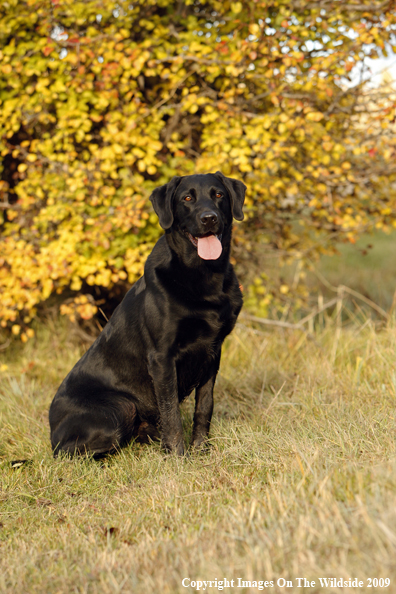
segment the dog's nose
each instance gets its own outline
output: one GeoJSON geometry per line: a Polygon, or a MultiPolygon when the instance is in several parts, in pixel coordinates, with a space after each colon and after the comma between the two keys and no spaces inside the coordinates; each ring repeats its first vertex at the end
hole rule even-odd
{"type": "Polygon", "coordinates": [[[203,225],[206,225],[213,224],[217,223],[218,218],[217,215],[214,211],[206,211],[200,215],[200,219],[203,225]]]}

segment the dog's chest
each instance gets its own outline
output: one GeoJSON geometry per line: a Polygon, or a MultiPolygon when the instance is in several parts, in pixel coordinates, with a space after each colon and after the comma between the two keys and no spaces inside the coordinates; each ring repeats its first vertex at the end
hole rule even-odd
{"type": "Polygon", "coordinates": [[[234,318],[229,298],[224,300],[215,307],[208,307],[193,311],[182,317],[178,320],[175,341],[175,349],[177,353],[186,350],[190,352],[210,349],[212,345],[220,343],[224,340],[225,336],[230,332],[234,324],[234,318]]]}
{"type": "Polygon", "coordinates": [[[174,350],[177,370],[179,397],[180,401],[195,388],[209,379],[213,372],[213,366],[217,366],[220,355],[221,346],[224,339],[231,331],[235,321],[229,304],[217,309],[209,309],[203,313],[202,312],[186,317],[179,321],[174,350]]]}

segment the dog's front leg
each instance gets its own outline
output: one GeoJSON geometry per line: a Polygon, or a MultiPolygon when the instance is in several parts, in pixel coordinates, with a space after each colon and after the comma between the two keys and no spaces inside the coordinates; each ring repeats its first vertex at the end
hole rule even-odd
{"type": "Polygon", "coordinates": [[[165,450],[181,455],[184,455],[184,449],[182,425],[179,405],[176,368],[174,360],[157,352],[149,354],[149,360],[148,369],[154,385],[154,389],[160,414],[161,442],[165,450]]]}
{"type": "Polygon", "coordinates": [[[213,389],[217,373],[217,369],[213,376],[204,384],[196,389],[195,398],[196,401],[195,406],[194,421],[192,441],[191,444],[193,448],[200,448],[207,438],[209,433],[210,426],[213,409],[213,389]]]}

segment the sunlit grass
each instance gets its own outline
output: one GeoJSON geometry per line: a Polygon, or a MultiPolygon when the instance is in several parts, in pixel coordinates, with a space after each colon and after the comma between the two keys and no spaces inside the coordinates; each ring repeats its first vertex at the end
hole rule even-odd
{"type": "MultiPolygon", "coordinates": [[[[323,257],[316,268],[325,276],[329,283],[336,286],[343,284],[365,295],[383,308],[387,310],[391,307],[396,288],[396,232],[389,234],[378,232],[372,235],[366,235],[360,238],[356,244],[339,244],[338,249],[338,255],[323,257]]],[[[319,283],[318,287],[327,293],[325,286],[321,288],[319,283]]],[[[312,281],[316,285],[317,281],[313,276],[312,281]]]]}
{"type": "MultiPolygon", "coordinates": [[[[372,322],[343,328],[337,339],[333,319],[327,317],[313,335],[287,330],[264,331],[238,326],[226,343],[217,384],[209,453],[179,459],[164,454],[158,445],[144,446],[133,444],[100,464],[87,459],[53,459],[50,451],[47,412],[56,387],[84,349],[63,320],[39,326],[36,339],[23,346],[15,341],[2,355],[2,363],[9,366],[1,375],[0,402],[0,591],[38,593],[186,592],[181,579],[213,579],[274,580],[274,587],[265,591],[282,591],[275,585],[278,576],[293,580],[295,590],[297,576],[315,580],[319,576],[350,577],[388,577],[395,581],[396,517],[395,407],[396,401],[396,325],[376,329],[372,322]],[[19,458],[31,461],[14,469],[9,463],[19,458]]],[[[182,407],[186,434],[191,433],[192,397],[182,407]]],[[[258,590],[240,587],[241,593],[258,590]]]]}

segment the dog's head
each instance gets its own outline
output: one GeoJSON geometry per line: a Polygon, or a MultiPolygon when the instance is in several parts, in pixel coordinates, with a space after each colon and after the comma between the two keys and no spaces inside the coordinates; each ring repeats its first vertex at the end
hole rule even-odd
{"type": "Polygon", "coordinates": [[[150,197],[155,211],[159,218],[160,225],[166,230],[175,229],[183,233],[197,250],[200,257],[206,260],[214,260],[220,257],[222,250],[222,239],[225,233],[229,234],[233,218],[240,221],[244,218],[242,207],[244,202],[246,187],[242,182],[225,176],[219,171],[214,174],[199,174],[181,177],[175,177],[168,183],[154,190],[150,197]]]}

